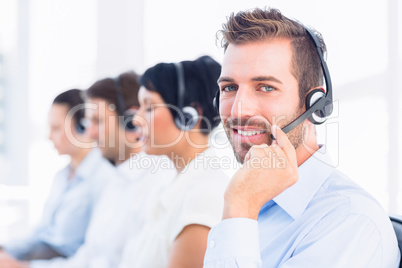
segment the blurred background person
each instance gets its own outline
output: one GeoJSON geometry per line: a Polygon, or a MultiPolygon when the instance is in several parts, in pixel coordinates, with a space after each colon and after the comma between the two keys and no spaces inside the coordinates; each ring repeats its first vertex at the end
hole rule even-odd
{"type": "Polygon", "coordinates": [[[50,129],[49,138],[60,155],[68,155],[71,159],[70,163],[55,176],[53,184],[45,206],[41,221],[34,231],[26,238],[3,246],[3,253],[0,259],[0,268],[8,257],[26,261],[38,259],[48,259],[59,256],[66,257],[73,255],[83,242],[86,230],[96,203],[106,183],[113,171],[113,167],[103,157],[97,148],[91,149],[93,145],[82,123],[84,116],[84,102],[81,90],[72,89],[58,95],[54,100],[49,112],[49,123],[50,129]]]}
{"type": "MultiPolygon", "coordinates": [[[[141,152],[140,135],[137,128],[133,125],[132,119],[139,107],[137,95],[140,86],[136,72],[128,71],[114,78],[105,78],[98,81],[89,87],[86,93],[87,97],[86,104],[86,116],[89,121],[88,133],[98,144],[103,156],[116,164],[116,173],[111,179],[102,195],[89,225],[84,244],[77,250],[76,254],[68,258],[55,258],[51,260],[43,260],[31,261],[29,268],[69,268],[73,267],[88,268],[115,268],[119,264],[124,245],[131,232],[141,230],[144,222],[142,215],[144,203],[150,198],[156,198],[155,194],[157,189],[170,181],[176,175],[176,171],[172,165],[162,168],[157,167],[161,161],[161,157],[148,156],[141,152]]],[[[171,160],[164,158],[165,162],[171,160]]]]}
{"type": "Polygon", "coordinates": [[[132,71],[128,71],[113,78],[105,78],[98,81],[89,87],[86,93],[87,97],[86,106],[87,117],[90,121],[89,136],[96,141],[104,157],[117,166],[129,159],[131,155],[141,151],[141,146],[135,143],[139,137],[136,128],[133,124],[132,119],[139,107],[137,95],[139,90],[139,86],[138,75],[132,71]]]}
{"type": "Polygon", "coordinates": [[[170,158],[179,174],[172,182],[160,191],[155,200],[146,203],[148,213],[144,230],[131,237],[124,250],[122,262],[119,267],[202,267],[203,258],[206,249],[207,237],[210,228],[220,221],[223,208],[223,194],[228,182],[228,177],[218,166],[211,167],[210,163],[215,160],[214,148],[209,148],[209,134],[218,125],[220,121],[212,105],[214,95],[217,90],[217,80],[220,74],[221,66],[215,60],[208,56],[204,56],[192,61],[184,61],[177,63],[160,63],[146,70],[141,79],[141,87],[139,93],[140,110],[134,119],[135,123],[142,126],[142,133],[141,140],[144,144],[145,153],[156,155],[164,155],[170,158]]]}

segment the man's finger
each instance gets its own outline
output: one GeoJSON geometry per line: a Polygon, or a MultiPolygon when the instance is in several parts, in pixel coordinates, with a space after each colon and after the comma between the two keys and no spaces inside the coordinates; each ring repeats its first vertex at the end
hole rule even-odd
{"type": "Polygon", "coordinates": [[[266,143],[258,145],[253,145],[249,150],[245,156],[244,160],[244,164],[247,164],[248,161],[253,158],[253,159],[266,157],[266,152],[264,151],[268,148],[269,150],[269,147],[266,143]]]}
{"type": "Polygon", "coordinates": [[[285,133],[276,125],[271,126],[271,130],[276,139],[278,145],[285,153],[288,159],[291,163],[297,163],[297,161],[295,149],[293,145],[290,141],[285,133]]]}
{"type": "Polygon", "coordinates": [[[263,143],[264,144],[257,145],[253,145],[249,150],[247,154],[248,156],[248,158],[255,157],[263,157],[265,153],[264,149],[270,147],[267,144],[263,143]]]}

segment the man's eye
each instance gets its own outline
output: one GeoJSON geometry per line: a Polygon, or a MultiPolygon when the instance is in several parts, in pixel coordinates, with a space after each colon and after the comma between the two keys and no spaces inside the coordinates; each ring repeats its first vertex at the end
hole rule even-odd
{"type": "Polygon", "coordinates": [[[271,86],[265,85],[266,86],[262,86],[260,87],[261,91],[268,92],[273,91],[277,88],[275,88],[271,86]]]}
{"type": "Polygon", "coordinates": [[[226,86],[222,88],[222,91],[229,92],[237,90],[237,87],[232,85],[228,85],[230,86],[226,86]]]}

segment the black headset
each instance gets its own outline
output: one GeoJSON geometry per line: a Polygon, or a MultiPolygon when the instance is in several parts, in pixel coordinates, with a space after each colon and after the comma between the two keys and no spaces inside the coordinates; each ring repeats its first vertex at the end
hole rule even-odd
{"type": "Polygon", "coordinates": [[[199,116],[198,112],[194,107],[190,106],[184,106],[185,94],[186,89],[185,88],[184,71],[183,66],[181,62],[175,62],[174,65],[176,69],[178,85],[178,107],[179,111],[176,116],[174,121],[176,126],[181,130],[188,131],[194,128],[198,121],[199,116]]]}
{"type": "MultiPolygon", "coordinates": [[[[75,130],[78,134],[84,134],[86,129],[85,120],[85,111],[84,109],[80,109],[76,111],[75,116],[76,116],[75,121],[76,121],[74,126],[75,130]]],[[[84,99],[82,91],[80,93],[80,97],[83,105],[84,102],[84,99]]]]}
{"type": "MultiPolygon", "coordinates": [[[[293,121],[281,129],[285,133],[289,132],[308,118],[312,123],[318,125],[324,123],[331,114],[333,110],[332,86],[330,74],[326,63],[323,56],[321,48],[322,46],[318,39],[312,31],[306,27],[302,25],[311,39],[313,41],[320,59],[326,86],[326,94],[320,89],[315,89],[310,92],[306,97],[306,111],[293,121]]],[[[214,109],[215,109],[219,115],[219,104],[220,90],[218,89],[215,95],[213,102],[214,109]]],[[[271,138],[274,139],[274,138],[271,133],[271,138]]]]}
{"type": "Polygon", "coordinates": [[[77,118],[77,122],[75,124],[75,130],[78,134],[82,134],[84,133],[86,129],[84,125],[80,122],[83,118],[82,118],[78,120],[77,118]]]}
{"type": "Polygon", "coordinates": [[[126,131],[134,131],[136,130],[136,126],[134,125],[132,121],[135,114],[133,113],[128,112],[124,99],[123,95],[121,82],[119,76],[118,76],[114,78],[113,79],[115,84],[116,90],[117,102],[117,106],[118,114],[123,116],[122,121],[119,116],[119,123],[123,125],[126,131]]]}

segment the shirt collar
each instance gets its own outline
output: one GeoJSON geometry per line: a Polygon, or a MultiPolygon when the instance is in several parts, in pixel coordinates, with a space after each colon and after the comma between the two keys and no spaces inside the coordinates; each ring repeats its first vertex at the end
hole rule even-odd
{"type": "Polygon", "coordinates": [[[105,161],[103,162],[108,162],[104,159],[103,159],[102,155],[99,149],[98,148],[94,148],[88,153],[80,163],[77,168],[76,171],[76,177],[84,180],[90,178],[95,172],[98,167],[99,169],[100,162],[105,161]]]}
{"type": "Polygon", "coordinates": [[[327,179],[334,169],[332,162],[327,152],[325,146],[321,146],[321,148],[317,151],[298,168],[299,178],[297,182],[272,200],[282,208],[282,209],[294,219],[296,219],[302,215],[311,200],[322,185],[327,179]]]}

